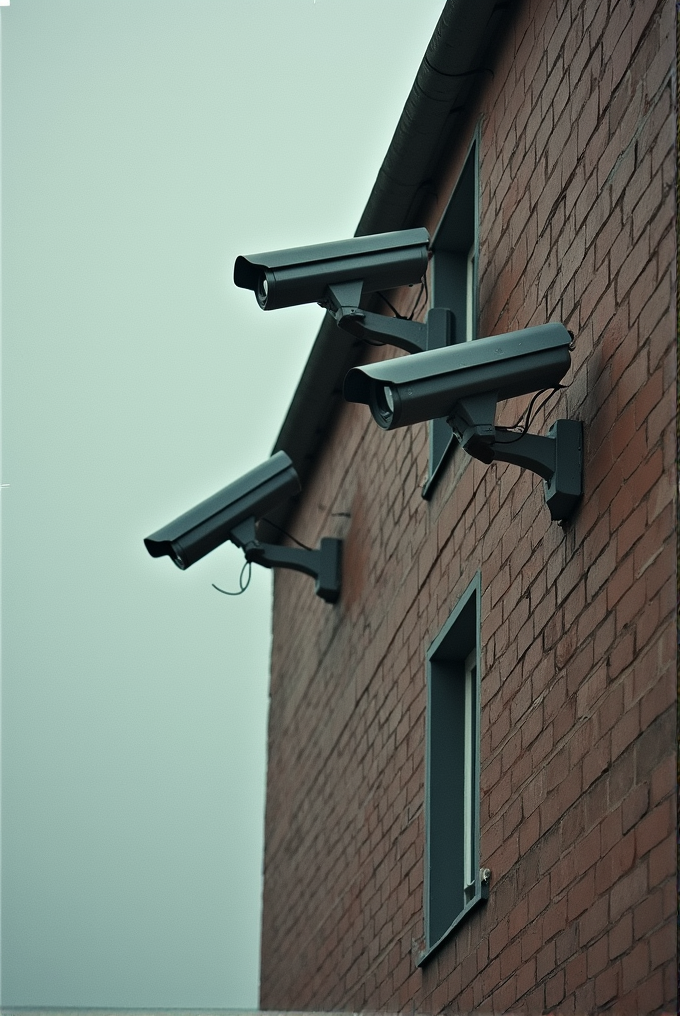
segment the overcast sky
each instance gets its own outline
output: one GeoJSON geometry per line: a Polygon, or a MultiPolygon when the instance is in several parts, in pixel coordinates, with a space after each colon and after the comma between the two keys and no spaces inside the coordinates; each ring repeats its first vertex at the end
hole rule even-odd
{"type": "Polygon", "coordinates": [[[242,556],[232,547],[216,551],[185,573],[146,554],[142,538],[268,457],[322,317],[316,306],[262,314],[252,295],[232,286],[231,269],[237,254],[344,238],[356,227],[444,0],[14,0],[2,10],[3,457],[2,722],[2,1005],[256,1008],[270,617],[270,574],[255,567],[247,594],[233,600],[213,591],[211,582],[236,589],[242,556]]]}

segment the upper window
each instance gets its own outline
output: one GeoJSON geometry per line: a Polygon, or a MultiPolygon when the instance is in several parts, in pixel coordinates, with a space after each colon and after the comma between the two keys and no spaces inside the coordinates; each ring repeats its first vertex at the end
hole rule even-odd
{"type": "MultiPolygon", "coordinates": [[[[455,316],[452,342],[470,341],[476,337],[477,304],[478,204],[478,141],[475,137],[452,196],[432,241],[433,256],[431,270],[431,306],[450,308],[455,316]]],[[[427,498],[456,442],[450,427],[444,419],[438,419],[430,422],[430,447],[428,479],[422,491],[423,497],[427,498]]]]}
{"type": "Polygon", "coordinates": [[[479,803],[480,799],[479,726],[480,681],[479,668],[480,642],[480,604],[481,582],[478,573],[427,653],[427,741],[425,902],[426,949],[421,962],[452,932],[478,903],[488,895],[488,886],[479,867],[479,803]]]}

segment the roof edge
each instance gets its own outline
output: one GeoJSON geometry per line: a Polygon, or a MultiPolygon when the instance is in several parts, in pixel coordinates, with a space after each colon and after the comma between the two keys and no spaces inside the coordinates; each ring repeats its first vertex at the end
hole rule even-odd
{"type": "MultiPolygon", "coordinates": [[[[429,191],[430,180],[440,156],[479,85],[491,71],[483,64],[510,9],[514,7],[517,0],[447,0],[423,59],[355,233],[359,236],[406,228],[413,224],[429,191]]],[[[342,383],[346,372],[360,360],[365,344],[340,330],[329,315],[325,316],[271,453],[283,450],[291,457],[303,485],[312,468],[320,446],[336,414],[342,395],[342,383]]],[[[269,514],[276,526],[284,526],[295,507],[295,500],[289,500],[269,514]]],[[[280,540],[277,530],[260,522],[263,539],[280,540]]]]}

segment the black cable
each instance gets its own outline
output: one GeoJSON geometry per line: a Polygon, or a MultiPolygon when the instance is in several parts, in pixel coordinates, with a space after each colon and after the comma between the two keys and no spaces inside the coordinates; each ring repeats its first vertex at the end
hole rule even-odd
{"type": "Polygon", "coordinates": [[[225,595],[234,596],[238,596],[244,593],[250,584],[252,567],[250,561],[246,561],[242,568],[239,579],[239,584],[240,588],[238,592],[233,592],[222,589],[213,583],[212,584],[213,588],[225,595]],[[245,583],[243,581],[243,577],[247,568],[248,570],[248,574],[245,583]]]}
{"type": "MultiPolygon", "coordinates": [[[[515,424],[506,426],[507,425],[497,425],[496,430],[513,431],[521,427],[528,411],[530,411],[536,399],[549,389],[541,389],[534,395],[527,408],[523,410],[518,420],[515,424]]],[[[522,433],[526,433],[526,424],[524,424],[522,433]]]]}
{"type": "MultiPolygon", "coordinates": [[[[427,282],[427,275],[426,272],[421,281],[421,286],[416,301],[412,310],[408,316],[401,314],[386,296],[378,290],[377,295],[390,309],[396,318],[402,320],[413,320],[415,313],[424,291],[426,296],[426,303],[429,297],[427,282]]],[[[383,345],[383,343],[375,343],[383,345]]]]}
{"type": "MultiPolygon", "coordinates": [[[[527,410],[522,415],[517,423],[511,427],[505,427],[501,426],[496,428],[497,431],[500,430],[508,432],[516,430],[521,424],[524,417],[531,413],[535,400],[546,390],[544,389],[536,393],[532,399],[527,410]]],[[[515,443],[525,436],[528,431],[530,415],[518,434],[507,440],[501,440],[500,443],[505,444],[515,443]]]]}
{"type": "MultiPolygon", "coordinates": [[[[535,416],[534,405],[538,397],[549,389],[543,387],[534,397],[522,414],[518,421],[510,427],[497,427],[496,431],[514,431],[520,424],[524,417],[527,417],[527,422],[516,436],[507,441],[501,441],[500,444],[513,444],[527,434],[535,416]]],[[[565,385],[558,384],[552,390],[544,399],[535,411],[539,412],[548,401],[559,391],[564,391],[565,385]]]]}
{"type": "MultiPolygon", "coordinates": [[[[402,315],[382,292],[377,292],[377,296],[380,297],[393,313],[394,317],[400,320],[405,320],[412,321],[419,306],[423,293],[425,294],[425,305],[427,305],[429,298],[429,294],[427,280],[427,274],[425,274],[422,279],[419,292],[414,305],[409,315],[402,315]]],[[[386,344],[391,344],[387,340],[382,342],[368,338],[363,339],[368,345],[377,346],[382,346],[386,344]]]]}
{"type": "Polygon", "coordinates": [[[532,420],[554,395],[566,388],[567,386],[557,385],[536,408],[534,412],[530,414],[526,425],[527,431],[531,424],[532,420]]]}
{"type": "Polygon", "coordinates": [[[382,292],[378,292],[377,294],[392,311],[395,317],[402,320],[408,320],[405,316],[399,313],[392,303],[384,296],[382,292]]]}
{"type": "Polygon", "coordinates": [[[313,549],[300,541],[291,534],[278,525],[267,518],[263,517],[262,521],[266,522],[279,532],[286,536],[301,548],[307,550],[311,550],[313,549]]]}

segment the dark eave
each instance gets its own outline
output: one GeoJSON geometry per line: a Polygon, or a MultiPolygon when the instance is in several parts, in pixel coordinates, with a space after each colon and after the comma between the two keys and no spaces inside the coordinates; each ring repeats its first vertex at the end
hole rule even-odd
{"type": "MultiPolygon", "coordinates": [[[[485,59],[490,55],[504,20],[516,0],[448,0],[430,41],[355,235],[359,236],[422,225],[418,218],[435,170],[445,149],[450,145],[466,111],[490,71],[485,59]]],[[[364,356],[364,343],[339,330],[328,314],[322,323],[272,452],[283,450],[291,457],[303,486],[322,443],[340,408],[343,377],[364,356]]],[[[268,514],[278,526],[285,526],[296,502],[291,499],[268,514]]],[[[260,535],[269,541],[280,538],[274,528],[260,522],[260,535]]]]}

